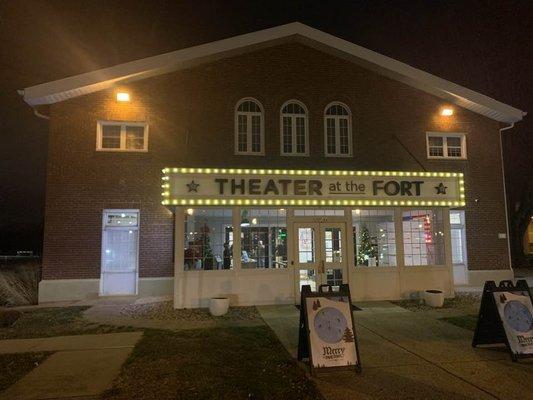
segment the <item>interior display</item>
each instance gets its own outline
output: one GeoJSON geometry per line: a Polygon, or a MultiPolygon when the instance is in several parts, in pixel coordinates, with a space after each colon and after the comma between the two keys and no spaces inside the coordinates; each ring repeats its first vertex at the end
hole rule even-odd
{"type": "Polygon", "coordinates": [[[376,265],[377,247],[377,243],[376,239],[371,238],[368,228],[364,224],[360,230],[359,235],[359,239],[357,249],[357,265],[364,265],[371,266],[376,265]]]}
{"type": "Polygon", "coordinates": [[[474,347],[481,344],[505,344],[511,354],[512,359],[516,361],[520,358],[533,357],[533,307],[531,294],[526,280],[518,280],[515,286],[511,281],[502,281],[497,287],[494,281],[487,281],[485,285],[476,328],[472,344],[474,347]]]}
{"type": "Polygon", "coordinates": [[[356,209],[352,210],[353,232],[355,263],[356,266],[396,266],[396,246],[395,233],[394,210],[390,209],[356,209]]]}
{"type": "Polygon", "coordinates": [[[241,222],[246,219],[245,224],[241,223],[241,247],[242,253],[241,262],[242,268],[287,268],[287,239],[286,216],[285,210],[281,209],[243,209],[241,222]]]}
{"type": "Polygon", "coordinates": [[[232,209],[190,209],[185,213],[184,240],[185,245],[184,254],[184,270],[198,270],[233,269],[233,240],[232,209]]]}
{"type": "Polygon", "coordinates": [[[421,209],[419,210],[409,210],[402,213],[404,255],[404,262],[406,266],[431,265],[445,265],[444,242],[444,229],[443,212],[439,209],[421,209]]]}

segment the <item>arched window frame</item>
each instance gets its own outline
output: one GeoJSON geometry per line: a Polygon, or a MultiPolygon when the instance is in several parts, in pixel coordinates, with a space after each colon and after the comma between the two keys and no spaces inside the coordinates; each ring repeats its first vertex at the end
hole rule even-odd
{"type": "Polygon", "coordinates": [[[324,153],[326,157],[353,157],[353,142],[352,119],[352,114],[350,108],[345,104],[341,102],[336,101],[328,104],[324,109],[324,153]],[[347,119],[348,125],[348,154],[341,154],[340,149],[340,119],[347,119]],[[328,153],[327,132],[327,120],[332,118],[335,122],[335,142],[336,146],[335,153],[328,153]],[[347,116],[341,115],[328,115],[326,114],[329,108],[336,105],[338,105],[342,107],[346,110],[348,114],[347,116]]]}
{"type": "Polygon", "coordinates": [[[307,108],[304,103],[296,99],[292,99],[285,102],[280,108],[280,154],[284,156],[309,156],[309,113],[307,108]],[[304,117],[305,131],[305,152],[301,153],[296,153],[296,117],[301,117],[303,114],[297,114],[283,113],[284,108],[291,103],[295,103],[302,107],[305,113],[303,116],[304,117]],[[292,152],[284,152],[283,133],[283,117],[291,117],[292,147],[292,152]]]}
{"type": "Polygon", "coordinates": [[[261,103],[257,99],[250,97],[239,99],[235,106],[234,117],[234,150],[236,155],[265,155],[264,120],[264,109],[261,103]],[[239,123],[238,125],[239,115],[243,115],[247,116],[247,147],[246,151],[239,151],[239,123]],[[252,116],[260,116],[260,151],[252,151],[252,116]],[[238,109],[245,101],[251,101],[255,103],[259,106],[260,112],[238,111],[238,109]]]}

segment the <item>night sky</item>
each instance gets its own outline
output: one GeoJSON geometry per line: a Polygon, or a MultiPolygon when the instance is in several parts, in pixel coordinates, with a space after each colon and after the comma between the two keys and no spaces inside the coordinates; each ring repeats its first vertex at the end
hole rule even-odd
{"type": "MultiPolygon", "coordinates": [[[[34,116],[31,108],[25,104],[17,93],[17,89],[137,59],[295,21],[304,23],[467,87],[523,110],[533,112],[533,3],[529,1],[356,1],[346,2],[324,1],[319,2],[285,1],[156,1],[73,0],[55,1],[0,0],[0,216],[0,254],[16,250],[40,249],[44,206],[47,140],[47,121],[34,116]]],[[[521,192],[533,182],[533,132],[532,115],[507,132],[504,139],[511,208],[521,192]]]]}

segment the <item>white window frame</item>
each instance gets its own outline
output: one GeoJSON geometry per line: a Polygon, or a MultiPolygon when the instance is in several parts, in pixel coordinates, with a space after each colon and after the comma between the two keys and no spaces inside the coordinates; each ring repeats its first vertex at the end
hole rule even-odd
{"type": "Polygon", "coordinates": [[[325,107],[324,112],[324,153],[326,157],[352,157],[353,155],[352,125],[352,120],[351,111],[349,107],[345,104],[341,102],[336,101],[330,103],[325,107]],[[349,151],[348,154],[340,154],[340,119],[348,119],[348,147],[349,151]],[[335,153],[328,153],[327,138],[327,119],[334,119],[335,123],[335,153]],[[348,116],[340,115],[327,115],[326,113],[328,109],[334,105],[338,105],[344,108],[348,112],[348,116]]]}
{"type": "Polygon", "coordinates": [[[292,99],[285,102],[280,108],[280,154],[283,156],[309,156],[309,150],[310,146],[309,141],[309,113],[307,108],[304,103],[296,99],[292,99]],[[296,117],[302,117],[302,114],[297,114],[283,113],[283,109],[289,104],[296,103],[304,109],[305,113],[303,116],[305,125],[305,153],[296,153],[296,117]],[[291,117],[291,121],[292,141],[293,145],[292,148],[293,152],[285,152],[283,144],[283,117],[291,117]]]}
{"type": "Polygon", "coordinates": [[[148,152],[148,124],[145,122],[119,121],[108,121],[98,120],[97,123],[96,146],[96,151],[113,152],[148,152]],[[126,126],[140,126],[144,128],[143,147],[142,149],[126,149],[126,126]],[[121,126],[120,144],[120,148],[106,148],[102,147],[103,137],[103,126],[121,126]]]}
{"type": "Polygon", "coordinates": [[[236,104],[234,114],[234,124],[235,146],[234,150],[236,155],[265,155],[264,130],[264,109],[261,103],[256,99],[251,97],[247,97],[239,100],[236,104]],[[247,118],[247,151],[239,151],[239,145],[238,141],[239,131],[238,121],[239,115],[245,115],[247,118]],[[252,116],[260,116],[260,151],[256,152],[252,151],[252,116]],[[260,112],[254,112],[238,111],[239,106],[246,101],[251,101],[257,104],[260,108],[260,112]]]}
{"type": "MultiPolygon", "coordinates": [[[[451,236],[451,230],[456,229],[460,230],[461,234],[461,240],[462,262],[460,263],[455,263],[454,264],[452,260],[453,265],[461,265],[468,266],[467,248],[466,227],[465,214],[464,210],[449,210],[450,218],[450,238],[451,236]],[[451,223],[451,213],[459,213],[461,221],[459,224],[455,223],[451,223]]],[[[453,247],[452,250],[453,252],[453,247]]]]}
{"type": "Polygon", "coordinates": [[[467,158],[466,133],[454,132],[426,132],[426,141],[427,159],[439,159],[462,160],[466,160],[467,158]],[[449,137],[461,138],[461,157],[448,156],[448,152],[447,139],[449,137]],[[429,140],[430,137],[443,137],[443,156],[434,156],[430,155],[430,151],[429,140]]]}

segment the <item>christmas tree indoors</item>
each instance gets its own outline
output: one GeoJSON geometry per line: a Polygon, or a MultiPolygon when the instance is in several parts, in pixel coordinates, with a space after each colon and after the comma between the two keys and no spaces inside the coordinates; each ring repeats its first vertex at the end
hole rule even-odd
{"type": "Polygon", "coordinates": [[[369,265],[369,259],[376,257],[377,253],[376,249],[372,245],[370,233],[367,227],[363,225],[360,230],[359,237],[359,246],[357,250],[357,265],[369,265]]]}

